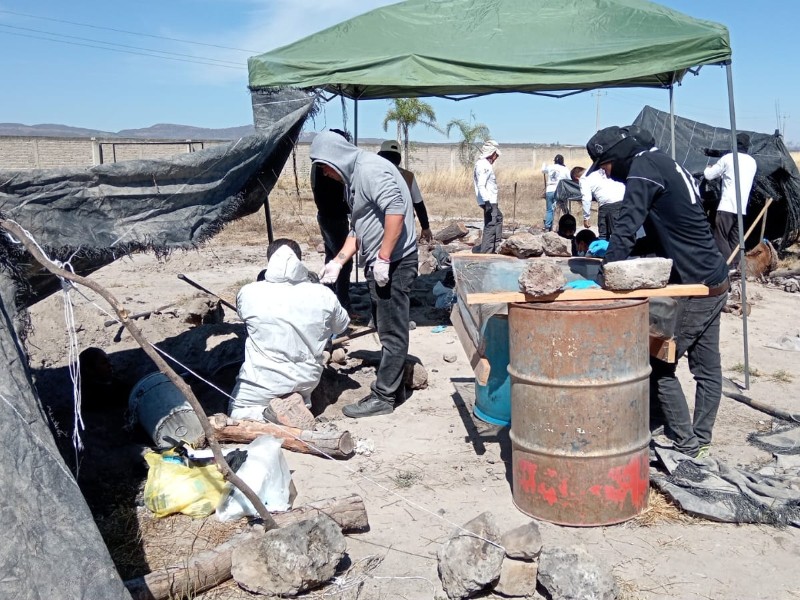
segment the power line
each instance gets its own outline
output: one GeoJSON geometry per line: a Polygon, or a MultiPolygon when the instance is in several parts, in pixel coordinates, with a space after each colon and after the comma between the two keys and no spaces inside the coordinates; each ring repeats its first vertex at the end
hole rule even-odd
{"type": "Polygon", "coordinates": [[[165,60],[169,60],[232,69],[246,70],[246,67],[238,67],[229,65],[192,60],[146,53],[109,47],[69,41],[22,33],[17,33],[9,31],[0,31],[0,34],[10,35],[54,42],[78,46],[101,49],[114,52],[143,56],[165,60]]]}
{"type": "Polygon", "coordinates": [[[37,19],[73,25],[95,29],[140,36],[172,41],[203,46],[231,50],[253,54],[261,53],[262,51],[251,50],[200,42],[177,38],[113,28],[49,17],[45,17],[26,13],[0,9],[0,13],[37,19]]]}
{"type": "Polygon", "coordinates": [[[214,62],[215,63],[225,63],[219,66],[231,65],[240,68],[242,63],[209,57],[166,51],[150,48],[134,46],[112,42],[57,33],[49,31],[10,25],[0,23],[0,27],[31,32],[44,34],[61,38],[65,38],[117,47],[168,55],[214,62]]]}

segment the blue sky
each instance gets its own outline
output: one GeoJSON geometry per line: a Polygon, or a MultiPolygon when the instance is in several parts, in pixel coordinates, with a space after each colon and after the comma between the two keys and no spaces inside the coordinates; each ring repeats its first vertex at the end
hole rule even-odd
{"type": "MultiPolygon", "coordinates": [[[[373,8],[392,3],[387,0],[143,0],[131,3],[93,0],[0,0],[0,54],[3,58],[5,78],[0,100],[0,122],[55,123],[112,131],[167,122],[208,127],[228,127],[252,122],[245,64],[249,55],[278,47],[373,8]],[[132,46],[122,53],[96,48],[103,41],[132,46]],[[70,24],[66,21],[160,36],[148,37],[70,24]],[[175,53],[170,60],[140,55],[151,50],[175,53]],[[58,38],[71,44],[52,41],[54,34],[73,37],[58,38]],[[189,40],[214,46],[187,44],[176,40],[189,40]],[[34,18],[11,13],[22,13],[50,19],[34,18]]],[[[698,18],[721,22],[729,28],[733,47],[733,74],[738,127],[770,133],[781,123],[787,143],[800,144],[800,89],[794,45],[800,6],[795,0],[777,0],[762,4],[741,0],[665,0],[660,3],[698,18]]],[[[463,102],[431,99],[440,122],[469,117],[472,111],[500,142],[584,143],[595,130],[597,98],[586,94],[560,100],[507,93],[463,102]]],[[[677,114],[723,127],[728,124],[725,69],[706,66],[697,78],[689,74],[675,94],[677,114]]],[[[600,97],[600,126],[630,123],[645,103],[668,111],[668,93],[662,90],[612,89],[600,97]]],[[[381,125],[389,101],[360,102],[359,135],[366,137],[386,137],[381,125]]],[[[317,130],[341,125],[341,103],[332,101],[308,128],[317,130]]],[[[444,141],[444,136],[419,126],[411,135],[419,141],[444,141]]]]}

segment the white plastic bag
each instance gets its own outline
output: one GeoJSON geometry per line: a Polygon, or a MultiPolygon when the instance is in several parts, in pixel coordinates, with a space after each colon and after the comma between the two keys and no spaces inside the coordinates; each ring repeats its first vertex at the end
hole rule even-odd
{"type": "MultiPolygon", "coordinates": [[[[284,511],[289,509],[291,505],[290,499],[291,477],[288,465],[281,451],[281,441],[269,435],[262,435],[246,446],[247,458],[237,474],[258,496],[270,511],[284,511]]],[[[224,522],[236,520],[244,516],[252,516],[257,514],[251,502],[236,488],[229,484],[229,492],[222,500],[217,508],[217,519],[224,522]]]]}

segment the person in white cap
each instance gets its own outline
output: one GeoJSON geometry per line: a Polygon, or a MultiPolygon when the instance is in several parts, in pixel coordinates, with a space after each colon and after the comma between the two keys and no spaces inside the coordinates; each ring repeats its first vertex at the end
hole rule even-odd
{"type": "Polygon", "coordinates": [[[484,211],[484,228],[479,253],[495,253],[498,245],[502,238],[502,231],[503,215],[499,208],[498,201],[498,192],[495,174],[493,168],[493,164],[500,156],[499,144],[493,140],[486,140],[480,150],[480,158],[476,161],[474,169],[474,184],[477,203],[484,211]]]}
{"type": "Polygon", "coordinates": [[[401,158],[400,144],[394,140],[386,140],[382,144],[378,155],[384,158],[393,164],[398,170],[408,186],[411,196],[415,213],[420,223],[421,231],[419,238],[419,243],[431,243],[433,239],[426,207],[424,203],[422,195],[414,174],[412,171],[400,167],[401,158]]]}

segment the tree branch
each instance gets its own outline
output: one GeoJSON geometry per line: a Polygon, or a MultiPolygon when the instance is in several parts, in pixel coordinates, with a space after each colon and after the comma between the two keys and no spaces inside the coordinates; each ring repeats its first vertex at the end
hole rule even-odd
{"type": "Polygon", "coordinates": [[[207,441],[212,450],[216,465],[226,480],[238,488],[251,502],[262,519],[266,529],[275,529],[277,525],[258,496],[246,483],[233,472],[223,454],[214,429],[210,424],[201,405],[186,382],[176,373],[154,348],[130,318],[129,313],[109,291],[91,279],[77,275],[58,266],[48,259],[20,225],[6,219],[0,219],[0,226],[16,237],[33,257],[50,272],[59,277],[84,286],[92,290],[102,297],[112,308],[122,324],[164,375],[166,375],[185,397],[197,415],[203,429],[207,441]]]}

